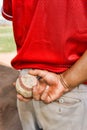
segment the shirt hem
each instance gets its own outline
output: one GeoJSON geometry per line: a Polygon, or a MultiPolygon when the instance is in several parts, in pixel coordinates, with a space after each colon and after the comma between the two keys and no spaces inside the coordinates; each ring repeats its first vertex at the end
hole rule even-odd
{"type": "Polygon", "coordinates": [[[53,66],[41,65],[36,64],[38,65],[34,64],[36,65],[23,65],[17,66],[12,64],[13,67],[18,70],[25,69],[31,69],[29,68],[36,69],[46,70],[57,73],[61,73],[65,71],[69,68],[70,68],[70,65],[63,65],[63,67],[60,67],[60,64],[59,66],[51,67],[53,66]]]}

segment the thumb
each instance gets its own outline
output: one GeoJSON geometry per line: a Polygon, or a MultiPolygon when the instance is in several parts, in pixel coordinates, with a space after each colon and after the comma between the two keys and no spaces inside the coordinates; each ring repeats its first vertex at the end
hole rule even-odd
{"type": "Polygon", "coordinates": [[[30,69],[32,70],[29,70],[29,74],[34,75],[32,76],[37,76],[43,78],[47,75],[47,71],[45,70],[34,69],[30,69]]]}

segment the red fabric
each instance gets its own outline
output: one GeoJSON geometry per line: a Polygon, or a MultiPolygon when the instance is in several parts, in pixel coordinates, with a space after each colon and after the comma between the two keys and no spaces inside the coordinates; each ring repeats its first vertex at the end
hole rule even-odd
{"type": "Polygon", "coordinates": [[[76,62],[87,48],[87,0],[35,0],[23,0],[25,1],[19,0],[12,0],[12,12],[11,9],[11,1],[9,6],[9,0],[4,0],[4,4],[3,8],[5,13],[9,14],[9,13],[13,15],[13,26],[15,39],[18,53],[16,57],[12,60],[12,64],[14,68],[18,69],[27,68],[37,68],[49,70],[55,72],[61,72],[65,70],[69,67],[76,62]]]}
{"type": "Polygon", "coordinates": [[[2,15],[8,20],[12,20],[12,0],[3,0],[3,2],[2,15]]]}

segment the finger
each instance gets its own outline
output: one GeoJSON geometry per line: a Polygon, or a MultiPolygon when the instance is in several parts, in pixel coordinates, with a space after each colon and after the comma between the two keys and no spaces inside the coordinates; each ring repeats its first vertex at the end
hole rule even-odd
{"type": "Polygon", "coordinates": [[[53,88],[47,85],[46,89],[43,94],[41,98],[44,102],[44,103],[48,103],[52,102],[57,99],[58,95],[58,93],[56,89],[55,91],[52,89],[53,88]]]}
{"type": "Polygon", "coordinates": [[[34,87],[33,88],[33,98],[36,100],[40,100],[39,87],[38,85],[38,87],[36,86],[34,87]]]}
{"type": "Polygon", "coordinates": [[[38,86],[34,86],[33,89],[33,98],[36,100],[40,100],[40,98],[42,94],[46,87],[46,84],[40,84],[40,82],[38,86]]]}
{"type": "Polygon", "coordinates": [[[55,90],[57,91],[52,92],[54,91],[50,91],[49,90],[48,95],[46,98],[44,102],[49,103],[50,103],[56,100],[61,97],[64,93],[65,92],[61,91],[55,90]]]}
{"type": "Polygon", "coordinates": [[[39,87],[40,85],[39,89],[39,93],[42,94],[45,90],[47,85],[45,81],[42,79],[40,79],[39,82],[39,87]]]}
{"type": "Polygon", "coordinates": [[[45,101],[44,99],[44,103],[46,103],[47,104],[52,102],[51,98],[48,96],[47,97],[45,101]]]}
{"type": "Polygon", "coordinates": [[[42,77],[42,78],[46,76],[47,72],[48,71],[36,69],[35,70],[31,69],[30,71],[29,69],[29,74],[36,76],[42,77]]]}
{"type": "Polygon", "coordinates": [[[29,99],[25,98],[19,94],[17,94],[17,98],[21,101],[27,102],[31,100],[29,97],[29,99]]]}
{"type": "Polygon", "coordinates": [[[42,102],[43,101],[46,101],[48,96],[49,88],[49,86],[47,85],[41,97],[42,102]]]}
{"type": "Polygon", "coordinates": [[[13,82],[13,86],[15,87],[16,86],[16,82],[13,82]]]}
{"type": "Polygon", "coordinates": [[[44,103],[51,103],[53,100],[46,92],[45,95],[42,97],[41,98],[44,103]]]}
{"type": "Polygon", "coordinates": [[[49,103],[53,102],[57,97],[55,95],[51,95],[51,93],[48,93],[48,95],[45,101],[43,102],[49,103]]]}

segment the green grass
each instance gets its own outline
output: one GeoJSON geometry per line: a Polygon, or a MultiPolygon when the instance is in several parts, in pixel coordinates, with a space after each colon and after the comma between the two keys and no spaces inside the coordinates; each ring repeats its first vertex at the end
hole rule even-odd
{"type": "Polygon", "coordinates": [[[12,52],[16,50],[15,44],[13,36],[12,27],[10,26],[0,26],[0,53],[5,52],[12,52]]]}

